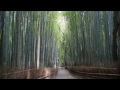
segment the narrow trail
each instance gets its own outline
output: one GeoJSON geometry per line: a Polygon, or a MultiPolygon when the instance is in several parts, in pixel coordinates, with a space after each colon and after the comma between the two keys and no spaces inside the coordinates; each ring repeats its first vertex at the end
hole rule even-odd
{"type": "Polygon", "coordinates": [[[69,72],[69,71],[63,68],[59,68],[58,71],[57,76],[53,79],[78,79],[70,73],[69,72]]]}

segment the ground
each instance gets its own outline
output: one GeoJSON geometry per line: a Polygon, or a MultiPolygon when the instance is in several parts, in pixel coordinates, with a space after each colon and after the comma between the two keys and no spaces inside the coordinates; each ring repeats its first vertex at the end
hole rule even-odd
{"type": "Polygon", "coordinates": [[[55,79],[78,79],[76,77],[72,75],[69,71],[64,68],[59,68],[58,70],[57,77],[56,75],[55,79]]]}

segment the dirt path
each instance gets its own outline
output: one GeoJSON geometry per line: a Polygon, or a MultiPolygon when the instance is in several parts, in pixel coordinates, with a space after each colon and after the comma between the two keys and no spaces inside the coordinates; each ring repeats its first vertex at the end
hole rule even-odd
{"type": "Polygon", "coordinates": [[[70,73],[69,72],[69,71],[63,68],[59,68],[58,70],[58,74],[57,75],[54,79],[78,79],[70,73]]]}

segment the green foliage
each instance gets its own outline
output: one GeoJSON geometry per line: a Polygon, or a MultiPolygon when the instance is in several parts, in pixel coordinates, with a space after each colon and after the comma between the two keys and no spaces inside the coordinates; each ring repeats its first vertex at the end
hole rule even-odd
{"type": "Polygon", "coordinates": [[[55,66],[59,58],[60,62],[60,63],[64,63],[69,66],[82,65],[96,65],[100,66],[103,64],[112,62],[112,52],[111,52],[113,21],[112,22],[113,12],[109,11],[6,11],[2,18],[2,10],[0,13],[0,48],[2,48],[0,53],[3,53],[0,55],[3,55],[2,59],[6,68],[10,68],[13,70],[21,70],[37,68],[44,67],[51,67],[55,66]],[[3,18],[5,22],[2,21],[3,18]],[[3,27],[3,29],[1,25],[5,26],[3,27]],[[64,22],[65,24],[62,23],[64,22]]]}
{"type": "Polygon", "coordinates": [[[67,22],[66,31],[65,29],[64,38],[65,38],[63,42],[64,42],[64,60],[68,66],[71,65],[75,66],[76,65],[96,65],[100,66],[103,64],[107,63],[111,63],[112,61],[112,57],[110,57],[112,53],[111,52],[111,45],[112,35],[111,37],[112,29],[112,24],[111,26],[112,20],[112,12],[108,11],[104,12],[106,11],[66,11],[62,13],[66,18],[67,22]],[[108,24],[109,23],[111,24],[108,24]]]}

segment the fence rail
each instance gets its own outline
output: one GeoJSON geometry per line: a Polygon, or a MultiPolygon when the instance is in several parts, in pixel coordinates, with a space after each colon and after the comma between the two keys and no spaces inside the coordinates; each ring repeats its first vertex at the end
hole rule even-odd
{"type": "Polygon", "coordinates": [[[79,68],[75,69],[74,67],[74,69],[71,67],[72,68],[68,67],[70,68],[65,68],[67,69],[73,74],[77,76],[78,78],[81,77],[79,78],[83,77],[83,79],[85,79],[89,77],[90,78],[103,79],[120,79],[120,72],[119,74],[120,71],[115,68],[114,69],[110,68],[112,69],[108,68],[101,68],[103,69],[99,68],[100,69],[98,73],[97,69],[96,72],[91,70],[93,69],[94,71],[95,68],[94,69],[92,68],[91,67],[84,69],[86,70],[82,70],[82,68],[77,69],[79,68]],[[114,72],[109,72],[112,71],[114,72]],[[104,71],[105,69],[105,73],[104,71]]]}
{"type": "Polygon", "coordinates": [[[4,73],[2,74],[2,78],[1,79],[36,79],[38,78],[41,77],[41,79],[50,76],[50,75],[53,75],[53,73],[55,73],[57,69],[54,68],[47,68],[48,71],[50,72],[48,73],[49,75],[45,76],[46,72],[45,68],[40,68],[40,69],[29,69],[30,70],[16,71],[16,72],[8,72],[8,73],[4,73]],[[50,74],[49,73],[50,73],[50,74]]]}

